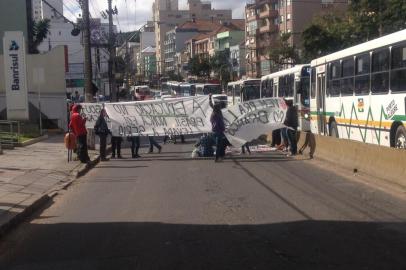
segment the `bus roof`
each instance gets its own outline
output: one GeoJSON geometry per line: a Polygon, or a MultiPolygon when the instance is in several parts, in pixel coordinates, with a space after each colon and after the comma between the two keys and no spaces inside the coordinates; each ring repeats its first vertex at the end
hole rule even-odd
{"type": "Polygon", "coordinates": [[[397,43],[406,40],[406,30],[402,30],[367,42],[342,50],[316,59],[311,62],[311,66],[317,66],[333,61],[340,59],[347,56],[355,55],[372,50],[378,48],[387,46],[391,44],[397,43]]]}
{"type": "Polygon", "coordinates": [[[297,65],[291,68],[280,71],[266,75],[261,77],[261,81],[264,80],[275,78],[281,76],[287,75],[289,74],[293,74],[299,72],[304,68],[302,67],[308,67],[311,65],[309,64],[300,64],[302,65],[297,65]]]}
{"type": "Polygon", "coordinates": [[[203,86],[201,85],[206,86],[220,86],[220,84],[206,83],[199,83],[195,85],[198,86],[203,86]]]}
{"type": "Polygon", "coordinates": [[[231,86],[245,83],[246,82],[258,82],[258,84],[261,80],[262,79],[249,78],[251,79],[247,79],[231,82],[230,81],[227,85],[231,86]]]}

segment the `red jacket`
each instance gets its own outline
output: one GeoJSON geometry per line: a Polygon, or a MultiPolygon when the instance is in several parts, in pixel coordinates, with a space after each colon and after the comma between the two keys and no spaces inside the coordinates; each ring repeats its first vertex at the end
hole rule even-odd
{"type": "Polygon", "coordinates": [[[87,120],[81,117],[80,112],[81,106],[79,105],[74,105],[72,109],[71,119],[70,120],[69,127],[75,135],[76,137],[84,135],[88,134],[87,133],[86,126],[85,127],[86,121],[87,120]]]}

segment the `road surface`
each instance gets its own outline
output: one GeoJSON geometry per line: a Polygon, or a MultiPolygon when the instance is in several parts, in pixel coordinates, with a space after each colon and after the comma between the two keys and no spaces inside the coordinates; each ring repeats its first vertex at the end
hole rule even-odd
{"type": "MultiPolygon", "coordinates": [[[[256,269],[406,269],[406,203],[402,198],[393,196],[371,187],[345,178],[306,161],[287,158],[279,153],[256,154],[251,156],[236,156],[221,163],[215,163],[211,160],[191,160],[190,155],[192,144],[182,145],[166,145],[162,154],[142,154],[143,158],[138,160],[126,159],[102,163],[58,197],[44,209],[1,240],[0,249],[0,269],[14,270],[114,269],[163,269],[167,270],[256,269]]],[[[130,156],[127,149],[125,156],[130,156]]]]}

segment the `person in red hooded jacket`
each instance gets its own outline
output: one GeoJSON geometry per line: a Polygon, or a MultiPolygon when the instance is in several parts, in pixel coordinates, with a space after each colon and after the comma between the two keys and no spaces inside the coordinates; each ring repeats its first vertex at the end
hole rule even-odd
{"type": "Polygon", "coordinates": [[[90,160],[88,153],[87,140],[87,132],[85,124],[86,124],[86,119],[81,116],[80,114],[82,107],[81,105],[77,104],[75,105],[74,105],[72,109],[72,113],[69,125],[69,127],[76,137],[77,145],[77,154],[79,158],[79,160],[83,163],[88,163],[90,160]]]}

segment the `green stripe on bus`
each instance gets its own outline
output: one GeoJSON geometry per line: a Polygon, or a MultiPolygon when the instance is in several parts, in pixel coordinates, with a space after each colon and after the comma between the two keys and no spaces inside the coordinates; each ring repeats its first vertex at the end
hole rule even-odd
{"type": "Polygon", "coordinates": [[[395,121],[406,121],[406,115],[396,115],[392,117],[392,120],[395,121]]]}
{"type": "Polygon", "coordinates": [[[323,112],[318,113],[317,111],[311,111],[310,114],[313,115],[320,115],[331,116],[335,116],[335,113],[331,112],[327,112],[323,113],[323,112]]]}

